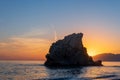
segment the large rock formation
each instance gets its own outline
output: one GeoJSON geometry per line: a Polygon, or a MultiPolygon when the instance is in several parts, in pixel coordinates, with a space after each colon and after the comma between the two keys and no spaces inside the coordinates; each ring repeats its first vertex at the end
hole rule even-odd
{"type": "Polygon", "coordinates": [[[46,60],[45,65],[49,67],[56,66],[98,66],[102,65],[101,62],[101,61],[94,62],[92,58],[93,57],[90,57],[87,53],[87,49],[83,46],[82,41],[83,34],[81,33],[75,34],[77,33],[73,33],[73,34],[66,36],[65,36],[63,40],[59,40],[52,44],[49,50],[49,54],[46,55],[47,61],[46,60]]]}

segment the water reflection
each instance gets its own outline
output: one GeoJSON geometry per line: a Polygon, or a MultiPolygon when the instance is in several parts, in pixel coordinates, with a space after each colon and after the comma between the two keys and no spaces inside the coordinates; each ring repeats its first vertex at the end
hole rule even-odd
{"type": "Polygon", "coordinates": [[[117,68],[118,71],[116,71],[116,69],[114,68],[108,67],[102,66],[104,67],[99,67],[95,66],[97,67],[87,67],[83,69],[82,70],[83,73],[79,76],[79,78],[84,77],[82,78],[89,79],[98,79],[102,80],[103,78],[103,80],[108,79],[113,79],[120,78],[120,77],[119,73],[116,72],[118,72],[120,71],[119,70],[120,68],[118,70],[117,68]],[[114,72],[115,72],[114,74],[113,72],[114,72]],[[117,73],[116,75],[115,73],[117,73]]]}
{"type": "Polygon", "coordinates": [[[115,71],[113,67],[113,69],[110,67],[105,68],[107,67],[84,67],[82,68],[78,68],[64,69],[50,69],[46,68],[47,74],[48,76],[45,78],[43,79],[49,79],[47,80],[51,79],[55,79],[56,80],[56,79],[60,80],[64,79],[65,80],[69,80],[73,79],[78,80],[83,79],[83,80],[98,79],[102,79],[100,80],[104,79],[102,80],[107,79],[120,79],[120,75],[117,75],[120,73],[116,74],[113,74],[114,71],[117,72],[115,68],[115,71]]]}
{"type": "MultiPolygon", "coordinates": [[[[25,61],[22,65],[22,62],[9,62],[11,63],[5,62],[0,62],[0,80],[95,80],[93,79],[107,80],[105,79],[110,80],[114,79],[116,80],[120,80],[120,66],[106,66],[96,67],[98,66],[92,67],[73,68],[59,69],[54,69],[56,68],[52,69],[46,68],[43,64],[39,64],[39,62],[36,63],[34,62],[35,63],[31,62],[33,63],[27,62],[25,64],[25,61]]],[[[111,63],[109,62],[109,64],[113,64],[111,63]]],[[[118,65],[118,62],[117,63],[118,65]]],[[[120,65],[120,62],[119,63],[120,65]]]]}
{"type": "Polygon", "coordinates": [[[47,71],[49,75],[49,77],[55,78],[62,77],[75,77],[79,76],[82,72],[81,71],[82,68],[76,68],[78,69],[74,68],[72,69],[56,69],[52,70],[54,69],[50,70],[47,71]]]}

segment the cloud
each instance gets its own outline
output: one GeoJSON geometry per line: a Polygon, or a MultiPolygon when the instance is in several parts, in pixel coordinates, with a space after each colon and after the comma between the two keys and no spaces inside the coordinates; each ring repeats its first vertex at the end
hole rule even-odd
{"type": "Polygon", "coordinates": [[[9,55],[13,60],[15,57],[15,60],[17,56],[18,58],[21,57],[21,59],[25,57],[26,55],[27,57],[28,60],[29,58],[32,59],[32,58],[37,59],[41,59],[39,58],[43,59],[45,55],[48,51],[49,47],[51,43],[51,41],[47,39],[37,38],[31,38],[27,37],[29,38],[25,37],[27,38],[23,37],[10,37],[8,42],[0,42],[0,55],[0,59],[2,59],[1,57],[4,56],[4,57],[9,55]]]}
{"type": "Polygon", "coordinates": [[[2,48],[8,45],[4,42],[1,42],[0,44],[0,48],[2,48]]]}
{"type": "Polygon", "coordinates": [[[33,58],[37,57],[38,58],[42,58],[44,57],[47,52],[48,54],[48,50],[52,42],[53,42],[51,38],[53,38],[53,34],[54,35],[52,31],[49,30],[51,29],[39,28],[33,28],[28,31],[19,35],[14,35],[11,37],[7,39],[9,40],[1,42],[0,43],[0,54],[1,58],[3,56],[10,56],[8,57],[12,56],[12,58],[17,57],[25,57],[25,56],[33,58]],[[52,32],[52,36],[51,34],[52,32]]]}
{"type": "Polygon", "coordinates": [[[45,35],[48,34],[48,30],[43,28],[33,28],[31,29],[27,32],[22,34],[22,35],[19,36],[23,37],[36,37],[37,35],[37,38],[45,35]]]}
{"type": "Polygon", "coordinates": [[[7,42],[1,42],[0,44],[0,48],[8,48],[21,49],[21,48],[32,49],[38,48],[45,47],[50,44],[50,41],[45,39],[35,38],[24,38],[15,37],[8,39],[11,41],[7,42]]]}
{"type": "Polygon", "coordinates": [[[57,36],[57,32],[54,25],[52,24],[50,25],[52,30],[54,33],[54,41],[57,41],[58,37],[57,36]]]}
{"type": "Polygon", "coordinates": [[[44,59],[45,57],[45,55],[48,51],[50,45],[50,41],[45,39],[30,38],[21,38],[13,37],[15,38],[11,38],[10,41],[5,43],[6,42],[1,42],[0,45],[0,59],[2,59],[2,57],[5,57],[5,60],[7,57],[7,59],[11,58],[9,59],[44,59]]]}
{"type": "Polygon", "coordinates": [[[28,45],[29,43],[34,45],[35,44],[37,43],[38,46],[38,43],[45,44],[43,43],[48,43],[49,41],[49,40],[37,38],[24,38],[16,37],[12,37],[14,38],[10,38],[13,42],[13,44],[21,44],[28,45]]]}

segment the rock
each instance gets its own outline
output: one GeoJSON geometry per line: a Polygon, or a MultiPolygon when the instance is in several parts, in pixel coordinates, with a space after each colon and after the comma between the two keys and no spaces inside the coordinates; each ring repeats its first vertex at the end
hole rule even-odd
{"type": "Polygon", "coordinates": [[[63,40],[59,40],[52,44],[49,50],[49,52],[46,56],[47,59],[45,63],[45,66],[51,67],[54,66],[52,67],[59,66],[98,66],[102,65],[101,62],[101,61],[94,62],[92,58],[93,57],[91,57],[87,54],[87,50],[83,45],[82,41],[83,33],[77,33],[79,34],[74,33],[73,34],[66,36],[65,36],[63,40]]]}
{"type": "Polygon", "coordinates": [[[95,62],[95,66],[102,66],[102,61],[100,60],[96,61],[95,62]]]}

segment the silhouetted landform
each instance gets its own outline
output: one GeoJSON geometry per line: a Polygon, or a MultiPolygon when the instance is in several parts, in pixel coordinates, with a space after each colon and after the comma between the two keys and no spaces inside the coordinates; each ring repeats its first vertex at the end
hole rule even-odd
{"type": "Polygon", "coordinates": [[[104,54],[99,54],[93,57],[94,60],[98,60],[107,61],[120,61],[120,54],[107,53],[102,53],[104,54]]]}
{"type": "Polygon", "coordinates": [[[83,45],[82,41],[83,33],[77,33],[79,34],[74,33],[72,34],[71,34],[67,36],[64,37],[64,39],[56,41],[56,42],[52,44],[49,50],[49,52],[46,56],[47,59],[45,63],[45,66],[52,67],[53,65],[53,67],[57,66],[55,67],[64,66],[73,66],[71,67],[78,66],[100,66],[102,65],[100,60],[95,62],[93,61],[92,57],[91,57],[87,54],[87,50],[83,45]]]}

